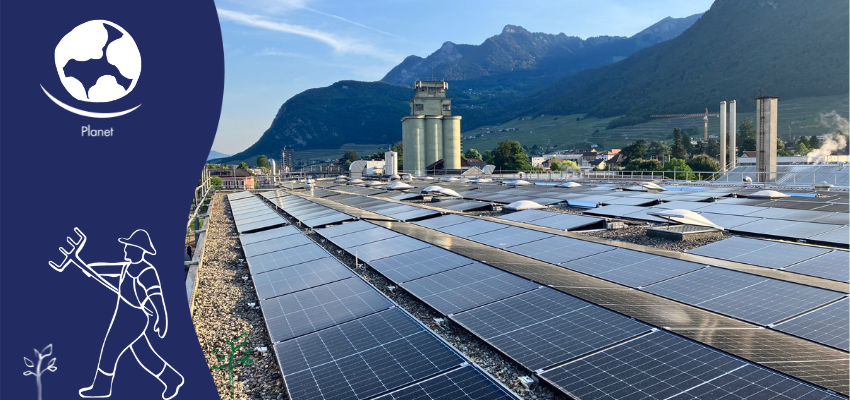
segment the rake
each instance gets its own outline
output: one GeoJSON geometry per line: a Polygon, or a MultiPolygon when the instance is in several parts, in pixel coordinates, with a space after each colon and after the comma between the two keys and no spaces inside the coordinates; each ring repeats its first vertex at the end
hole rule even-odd
{"type": "Polygon", "coordinates": [[[59,251],[64,255],[63,261],[58,265],[52,261],[49,261],[49,265],[58,272],[64,271],[67,266],[73,264],[80,268],[85,275],[94,279],[115,293],[119,293],[118,289],[113,285],[102,277],[87,264],[80,259],[79,254],[86,242],[86,237],[82,231],[75,227],[74,231],[79,236],[79,240],[75,241],[67,236],[67,241],[71,246],[71,250],[66,250],[62,247],[59,247],[59,251]]]}

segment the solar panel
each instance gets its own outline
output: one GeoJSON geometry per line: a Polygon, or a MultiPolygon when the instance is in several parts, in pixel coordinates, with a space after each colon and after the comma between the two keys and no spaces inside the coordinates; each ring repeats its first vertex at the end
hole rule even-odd
{"type": "Polygon", "coordinates": [[[546,218],[556,215],[556,213],[548,211],[530,209],[506,214],[497,218],[511,221],[528,223],[535,220],[546,218]]]}
{"type": "Polygon", "coordinates": [[[272,219],[277,219],[281,218],[277,213],[269,209],[267,212],[247,218],[239,219],[234,219],[235,224],[238,226],[243,226],[252,223],[265,220],[272,219]]]}
{"type": "Polygon", "coordinates": [[[466,222],[475,221],[475,219],[455,214],[450,214],[426,220],[414,222],[414,224],[424,227],[432,229],[437,229],[466,222]]]}
{"type": "Polygon", "coordinates": [[[260,303],[272,342],[279,342],[349,321],[389,308],[393,305],[368,284],[358,278],[351,278],[264,300],[260,303]]]}
{"type": "Polygon", "coordinates": [[[464,361],[460,357],[398,309],[391,309],[275,345],[275,352],[282,370],[289,397],[294,400],[307,399],[366,399],[402,387],[458,366],[464,361]]]}
{"type": "Polygon", "coordinates": [[[616,249],[596,256],[561,264],[566,268],[582,272],[604,279],[631,287],[640,287],[704,268],[704,265],[672,258],[656,256],[625,249],[616,249]]]}
{"type": "Polygon", "coordinates": [[[247,262],[252,275],[254,275],[281,268],[283,268],[313,260],[329,257],[331,256],[321,247],[314,243],[310,243],[305,245],[292,248],[281,251],[264,254],[252,257],[247,257],[247,262]]]}
{"type": "Polygon", "coordinates": [[[646,211],[645,207],[634,206],[624,205],[611,205],[585,211],[585,213],[599,215],[614,217],[621,217],[625,215],[642,211],[646,211]]]}
{"type": "Polygon", "coordinates": [[[475,220],[466,223],[437,228],[439,231],[460,237],[465,238],[473,235],[485,233],[507,228],[510,226],[494,222],[482,220],[475,220]]]}
{"type": "Polygon", "coordinates": [[[347,214],[337,212],[337,213],[317,218],[306,219],[301,222],[308,227],[313,228],[342,222],[347,221],[354,220],[354,217],[347,214]]]}
{"type": "Polygon", "coordinates": [[[767,209],[767,207],[761,207],[745,205],[731,204],[724,201],[716,202],[700,209],[701,212],[706,212],[731,215],[746,215],[767,209]]]}
{"type": "Polygon", "coordinates": [[[376,398],[376,400],[404,400],[408,399],[435,400],[450,400],[467,399],[471,400],[508,399],[516,398],[509,394],[478,370],[470,366],[465,366],[398,390],[376,398]]]}
{"type": "Polygon", "coordinates": [[[261,300],[279,296],[305,289],[352,277],[355,276],[348,268],[332,257],[328,257],[256,275],[253,278],[257,294],[261,300]]]}
{"type": "Polygon", "coordinates": [[[282,237],[250,244],[242,246],[246,257],[253,257],[259,255],[287,249],[313,243],[311,239],[304,235],[289,235],[291,236],[282,237]]]}
{"type": "Polygon", "coordinates": [[[372,225],[373,228],[360,231],[355,233],[351,233],[330,238],[328,239],[341,248],[345,249],[390,238],[397,236],[400,236],[400,234],[389,229],[372,225]]]}
{"type": "Polygon", "coordinates": [[[241,191],[243,192],[232,193],[227,195],[228,200],[233,201],[239,200],[242,199],[254,197],[254,195],[249,191],[241,191]]]}
{"type": "Polygon", "coordinates": [[[765,267],[769,268],[780,269],[788,266],[829,252],[831,250],[817,247],[771,241],[738,237],[734,237],[696,248],[688,251],[689,253],[765,267]]]}
{"type": "Polygon", "coordinates": [[[238,222],[242,222],[253,218],[265,216],[270,215],[277,215],[275,211],[263,205],[265,207],[255,210],[251,210],[247,212],[243,213],[233,213],[233,217],[234,221],[238,222]]]}
{"type": "Polygon", "coordinates": [[[468,265],[403,283],[400,285],[418,298],[443,314],[449,315],[537,288],[537,284],[533,282],[478,262],[468,265]]]}
{"type": "Polygon", "coordinates": [[[781,321],[843,297],[842,293],[719,268],[706,268],[682,276],[645,287],[648,292],[735,317],[762,325],[767,325],[781,321]]]}
{"type": "Polygon", "coordinates": [[[844,399],[844,397],[831,393],[788,377],[754,365],[748,364],[723,375],[716,379],[707,381],[702,384],[698,385],[683,393],[671,398],[673,400],[702,399],[736,399],[740,398],[759,399],[809,399],[813,400],[824,399],[844,399]]]}
{"type": "Polygon", "coordinates": [[[806,239],[812,241],[816,241],[830,243],[847,245],[850,244],[850,227],[845,226],[835,230],[821,234],[812,236],[806,239]]]}
{"type": "Polygon", "coordinates": [[[701,215],[717,225],[727,229],[733,228],[747,223],[760,220],[760,218],[744,216],[730,215],[702,212],[698,211],[701,215]]]}
{"type": "Polygon", "coordinates": [[[344,235],[377,227],[377,225],[361,220],[353,222],[325,228],[317,230],[317,233],[326,238],[330,238],[342,235],[344,235]]]}
{"type": "Polygon", "coordinates": [[[831,231],[841,227],[838,225],[826,224],[811,222],[797,222],[774,219],[765,219],[738,226],[730,229],[737,232],[745,232],[760,235],[767,235],[795,239],[803,239],[831,231]]]}
{"type": "Polygon", "coordinates": [[[850,282],[850,268],[847,267],[850,265],[850,257],[847,251],[836,250],[832,252],[825,254],[786,268],[786,271],[843,282],[850,282]]]}
{"type": "Polygon", "coordinates": [[[473,263],[470,259],[441,248],[434,246],[373,261],[368,264],[389,279],[398,284],[473,263]]]}
{"type": "Polygon", "coordinates": [[[505,228],[470,236],[463,236],[473,241],[494,247],[503,249],[509,247],[553,237],[553,235],[546,233],[528,229],[512,226],[505,228]]]}
{"type": "Polygon", "coordinates": [[[772,207],[765,210],[755,212],[749,215],[751,216],[792,221],[806,221],[811,222],[823,218],[827,218],[835,214],[829,212],[810,210],[801,210],[777,207],[772,207]]]}
{"type": "Polygon", "coordinates": [[[276,227],[289,224],[288,222],[278,215],[273,218],[260,221],[241,224],[237,223],[237,231],[240,233],[249,233],[253,231],[257,231],[263,229],[276,227]]]}
{"type": "Polygon", "coordinates": [[[696,343],[662,331],[652,333],[574,361],[542,373],[542,377],[573,398],[596,399],[652,398],[664,399],[671,397],[744,366],[744,362],[696,343]]]}
{"type": "Polygon", "coordinates": [[[657,208],[668,209],[677,209],[696,210],[700,208],[704,208],[712,203],[697,202],[693,201],[687,201],[675,200],[677,201],[672,201],[655,205],[653,207],[657,208]]]}
{"type": "Polygon", "coordinates": [[[779,324],[773,327],[774,329],[811,340],[820,343],[848,351],[848,340],[850,340],[850,300],[845,299],[779,324]]]}
{"type": "Polygon", "coordinates": [[[360,260],[368,263],[375,260],[400,254],[432,246],[429,244],[407,236],[400,235],[387,239],[378,242],[370,243],[346,249],[350,253],[358,256],[360,260]]]}
{"type": "Polygon", "coordinates": [[[458,211],[467,211],[488,209],[491,207],[490,204],[481,202],[473,201],[463,201],[465,202],[455,204],[447,205],[440,205],[438,206],[449,210],[458,211]]]}
{"type": "Polygon", "coordinates": [[[451,318],[531,371],[542,369],[650,331],[649,326],[549,288],[541,288],[454,315],[451,318]]]}
{"type": "Polygon", "coordinates": [[[546,227],[563,230],[570,230],[601,222],[603,219],[586,216],[562,213],[557,213],[556,215],[541,219],[536,220],[528,223],[534,225],[546,227]]]}
{"type": "Polygon", "coordinates": [[[642,206],[656,202],[656,200],[652,199],[639,198],[633,197],[620,197],[610,200],[603,201],[602,204],[613,205],[623,205],[642,206]]]}
{"type": "Polygon", "coordinates": [[[291,235],[300,234],[300,231],[296,228],[292,226],[286,226],[282,227],[254,233],[239,235],[243,246],[258,242],[291,235]]]}
{"type": "Polygon", "coordinates": [[[557,264],[597,254],[614,249],[614,247],[576,239],[559,236],[555,236],[544,239],[511,247],[506,250],[545,262],[557,264]]]}
{"type": "Polygon", "coordinates": [[[401,221],[410,221],[424,218],[433,216],[437,216],[441,214],[439,211],[421,208],[415,208],[405,212],[392,214],[391,217],[395,218],[401,221]]]}

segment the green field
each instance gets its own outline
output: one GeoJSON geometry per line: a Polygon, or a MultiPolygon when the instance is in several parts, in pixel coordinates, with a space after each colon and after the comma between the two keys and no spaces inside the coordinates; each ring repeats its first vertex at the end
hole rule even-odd
{"type": "MultiPolygon", "coordinates": [[[[596,144],[602,148],[621,148],[631,141],[638,139],[655,140],[671,140],[673,128],[695,128],[699,133],[698,137],[692,136],[693,140],[701,138],[704,128],[702,117],[673,118],[662,118],[638,125],[617,128],[612,130],[605,129],[608,123],[615,118],[600,119],[591,118],[575,120],[583,115],[539,115],[521,117],[500,125],[483,127],[464,132],[463,149],[473,148],[481,152],[495,148],[499,142],[507,139],[516,140],[526,146],[537,145],[543,147],[548,144],[562,150],[587,147],[591,144],[596,144]],[[503,128],[516,128],[516,131],[498,132],[503,128]]],[[[848,95],[803,98],[785,101],[779,100],[779,135],[785,141],[804,135],[809,136],[833,132],[835,128],[821,124],[820,114],[835,111],[847,119],[848,105],[848,95]]],[[[719,130],[719,117],[709,117],[709,136],[717,137],[719,130]]],[[[755,112],[738,112],[737,118],[739,125],[746,117],[754,122],[755,112]]],[[[719,103],[708,112],[718,113],[719,103]]]]}

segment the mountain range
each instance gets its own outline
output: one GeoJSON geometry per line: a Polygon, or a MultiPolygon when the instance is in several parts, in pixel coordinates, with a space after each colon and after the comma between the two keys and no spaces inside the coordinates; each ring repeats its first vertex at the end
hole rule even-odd
{"type": "Polygon", "coordinates": [[[491,124],[497,124],[524,115],[552,114],[557,115],[577,114],[599,118],[619,117],[609,123],[608,128],[645,122],[651,113],[694,113],[725,100],[739,99],[739,111],[748,111],[761,88],[767,94],[788,98],[842,94],[848,91],[848,9],[842,0],[716,0],[706,13],[683,18],[666,18],[632,37],[601,36],[585,39],[559,34],[535,33],[511,24],[479,45],[446,43],[428,57],[409,56],[378,82],[341,81],[327,87],[307,90],[284,102],[269,128],[255,144],[225,161],[250,160],[261,154],[275,155],[286,145],[298,150],[338,148],[347,143],[391,143],[401,140],[400,117],[407,114],[412,82],[418,79],[430,79],[432,62],[434,77],[448,80],[454,114],[463,116],[464,131],[491,124]]]}

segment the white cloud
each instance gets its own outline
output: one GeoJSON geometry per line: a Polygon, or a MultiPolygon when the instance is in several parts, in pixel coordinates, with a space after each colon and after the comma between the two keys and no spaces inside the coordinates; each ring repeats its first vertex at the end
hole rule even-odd
{"type": "Polygon", "coordinates": [[[220,19],[235,22],[244,25],[267,30],[286,33],[293,34],[313,39],[323,43],[333,48],[335,52],[343,54],[348,53],[365,55],[389,61],[397,62],[402,58],[393,52],[380,49],[370,44],[361,42],[350,38],[342,38],[330,33],[302,26],[279,22],[269,20],[261,16],[247,14],[235,11],[217,8],[217,11],[220,19]]]}
{"type": "Polygon", "coordinates": [[[310,58],[311,56],[304,54],[284,51],[273,48],[266,48],[254,54],[257,56],[280,56],[285,57],[306,58],[310,58]]]}

